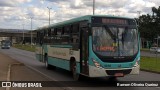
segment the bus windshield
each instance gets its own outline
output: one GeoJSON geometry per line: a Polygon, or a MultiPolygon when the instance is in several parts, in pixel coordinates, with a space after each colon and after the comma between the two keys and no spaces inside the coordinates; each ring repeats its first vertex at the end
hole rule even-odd
{"type": "Polygon", "coordinates": [[[101,55],[102,56],[131,56],[135,55],[138,51],[138,36],[137,29],[132,27],[126,26],[108,26],[104,25],[106,26],[94,27],[92,27],[93,47],[93,51],[97,54],[101,55]]]}
{"type": "Polygon", "coordinates": [[[0,44],[5,45],[10,45],[10,41],[6,41],[4,40],[0,42],[2,43],[0,44]]]}

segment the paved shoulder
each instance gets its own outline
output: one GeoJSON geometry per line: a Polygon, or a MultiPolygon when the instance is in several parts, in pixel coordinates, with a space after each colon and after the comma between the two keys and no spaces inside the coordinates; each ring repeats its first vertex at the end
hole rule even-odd
{"type": "MultiPolygon", "coordinates": [[[[50,81],[49,79],[42,75],[37,72],[36,72],[31,69],[27,67],[23,64],[11,58],[4,54],[0,53],[0,69],[1,67],[0,74],[0,81],[50,81]]],[[[62,90],[62,88],[60,87],[52,87],[48,88],[29,88],[29,90],[62,90]]],[[[27,89],[28,90],[28,88],[10,88],[7,90],[23,90],[27,89]]],[[[5,88],[1,88],[1,90],[5,90],[5,88]]]]}

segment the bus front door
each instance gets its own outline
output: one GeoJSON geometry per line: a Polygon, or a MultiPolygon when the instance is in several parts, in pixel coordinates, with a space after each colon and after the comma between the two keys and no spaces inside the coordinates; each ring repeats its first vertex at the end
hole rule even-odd
{"type": "Polygon", "coordinates": [[[86,27],[82,27],[81,30],[81,36],[80,49],[81,49],[80,52],[81,50],[80,54],[81,58],[80,59],[81,73],[87,75],[89,75],[88,61],[88,54],[89,56],[88,49],[88,44],[89,46],[88,41],[89,43],[88,38],[88,28],[86,27]]]}

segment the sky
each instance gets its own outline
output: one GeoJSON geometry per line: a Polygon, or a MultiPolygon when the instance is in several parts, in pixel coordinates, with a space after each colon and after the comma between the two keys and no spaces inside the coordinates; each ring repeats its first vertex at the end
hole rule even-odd
{"type": "MultiPolygon", "coordinates": [[[[91,15],[93,14],[92,9],[93,4],[93,0],[0,0],[0,28],[3,29],[26,29],[31,30],[31,17],[32,19],[32,30],[45,26],[49,24],[49,9],[47,8],[50,8],[50,12],[51,24],[52,24],[73,18],[86,15],[91,15]]],[[[105,15],[124,16],[134,18],[138,17],[139,15],[137,11],[141,11],[140,15],[145,14],[152,14],[151,8],[154,7],[158,7],[160,4],[160,0],[95,0],[95,15],[105,15]]]]}

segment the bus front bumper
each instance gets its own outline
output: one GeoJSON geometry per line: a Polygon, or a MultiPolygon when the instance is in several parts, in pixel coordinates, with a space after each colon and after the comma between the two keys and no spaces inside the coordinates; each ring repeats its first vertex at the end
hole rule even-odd
{"type": "Polygon", "coordinates": [[[140,68],[140,66],[138,65],[136,66],[135,66],[131,68],[124,68],[114,69],[110,69],[98,68],[94,66],[89,66],[89,76],[92,77],[102,77],[111,76],[122,77],[129,74],[139,74],[140,68]]]}

